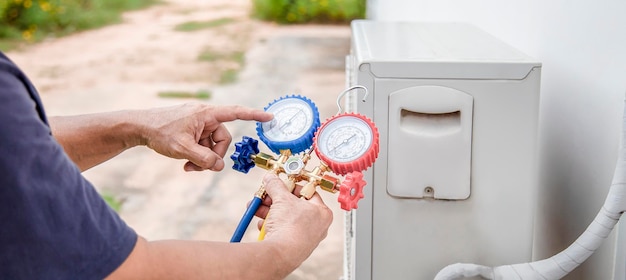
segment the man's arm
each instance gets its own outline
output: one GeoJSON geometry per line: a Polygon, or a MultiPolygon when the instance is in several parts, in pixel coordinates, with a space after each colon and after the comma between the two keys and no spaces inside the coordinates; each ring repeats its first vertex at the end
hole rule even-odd
{"type": "Polygon", "coordinates": [[[140,114],[138,111],[120,111],[116,112],[100,113],[95,114],[72,116],[60,116],[50,117],[49,121],[53,136],[62,146],[66,153],[75,164],[83,171],[101,163],[117,155],[127,149],[139,145],[142,126],[136,121],[140,114]]]}
{"type": "Polygon", "coordinates": [[[269,197],[271,198],[270,215],[266,220],[266,236],[264,241],[248,243],[227,243],[173,240],[148,242],[140,236],[132,253],[120,267],[110,275],[107,279],[283,279],[303,262],[326,236],[328,228],[332,221],[332,213],[317,193],[309,200],[300,199],[288,192],[281,180],[275,175],[269,174],[263,179],[269,197]]]}
{"type": "Polygon", "coordinates": [[[231,135],[222,123],[237,120],[269,121],[273,116],[260,110],[238,106],[225,106],[219,107],[202,104],[186,104],[177,106],[144,110],[132,110],[92,114],[76,116],[52,117],[49,120],[53,135],[63,147],[65,151],[82,171],[86,170],[115,156],[127,149],[139,145],[146,145],[159,153],[172,158],[189,160],[184,167],[187,171],[198,171],[208,169],[216,171],[223,169],[224,163],[222,159],[226,152],[231,141],[231,135]]]}
{"type": "Polygon", "coordinates": [[[233,243],[197,241],[170,240],[149,242],[140,237],[132,253],[122,265],[106,279],[258,279],[283,279],[300,265],[296,260],[287,258],[286,250],[281,249],[281,242],[233,243]]]}

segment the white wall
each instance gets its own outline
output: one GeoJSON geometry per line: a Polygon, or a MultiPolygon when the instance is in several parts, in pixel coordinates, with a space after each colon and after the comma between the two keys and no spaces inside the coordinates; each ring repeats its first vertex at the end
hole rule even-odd
{"type": "MultiPolygon", "coordinates": [[[[624,97],[626,93],[626,1],[618,0],[584,1],[580,0],[555,0],[551,1],[535,0],[520,1],[482,0],[368,0],[368,18],[379,20],[432,21],[462,21],[472,23],[543,62],[542,73],[540,131],[542,189],[539,200],[536,244],[539,248],[535,254],[541,258],[554,254],[567,246],[580,235],[595,216],[604,201],[612,177],[616,156],[624,97]]],[[[565,279],[612,279],[615,268],[616,274],[615,279],[624,279],[626,246],[622,245],[626,239],[626,221],[621,221],[619,228],[588,261],[565,279]]]]}

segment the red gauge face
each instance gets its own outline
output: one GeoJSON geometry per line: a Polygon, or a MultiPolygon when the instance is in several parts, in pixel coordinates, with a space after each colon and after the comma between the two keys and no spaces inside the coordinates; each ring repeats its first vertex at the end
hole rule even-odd
{"type": "Polygon", "coordinates": [[[354,171],[361,171],[366,169],[372,165],[378,155],[379,149],[379,136],[378,131],[373,122],[364,116],[359,114],[351,113],[345,113],[331,118],[324,123],[317,132],[314,142],[316,155],[329,166],[334,173],[341,174],[345,174],[354,171]]]}

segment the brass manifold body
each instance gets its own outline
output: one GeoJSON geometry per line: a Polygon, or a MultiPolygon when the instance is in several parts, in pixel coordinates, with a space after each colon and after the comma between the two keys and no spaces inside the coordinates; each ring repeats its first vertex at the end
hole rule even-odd
{"type": "MultiPolygon", "coordinates": [[[[306,165],[311,158],[311,151],[303,153],[300,156],[296,155],[292,155],[291,150],[287,149],[285,150],[280,150],[280,154],[277,159],[271,155],[260,152],[260,153],[251,155],[250,158],[256,166],[263,168],[277,175],[283,173],[287,174],[287,179],[283,180],[290,192],[294,191],[297,182],[306,182],[299,193],[302,198],[309,199],[315,194],[317,185],[324,190],[335,194],[339,189],[340,182],[338,178],[326,174],[330,169],[327,165],[322,162],[311,171],[305,169],[306,165]]],[[[264,187],[260,187],[258,195],[264,196],[264,187]]]]}

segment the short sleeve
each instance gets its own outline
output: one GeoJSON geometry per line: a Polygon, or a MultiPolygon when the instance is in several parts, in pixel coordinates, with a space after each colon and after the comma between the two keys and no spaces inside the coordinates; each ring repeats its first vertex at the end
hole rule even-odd
{"type": "Polygon", "coordinates": [[[103,200],[94,188],[83,176],[52,136],[36,92],[25,76],[0,52],[0,279],[103,279],[117,268],[128,256],[134,247],[137,236],[103,200]]]}

